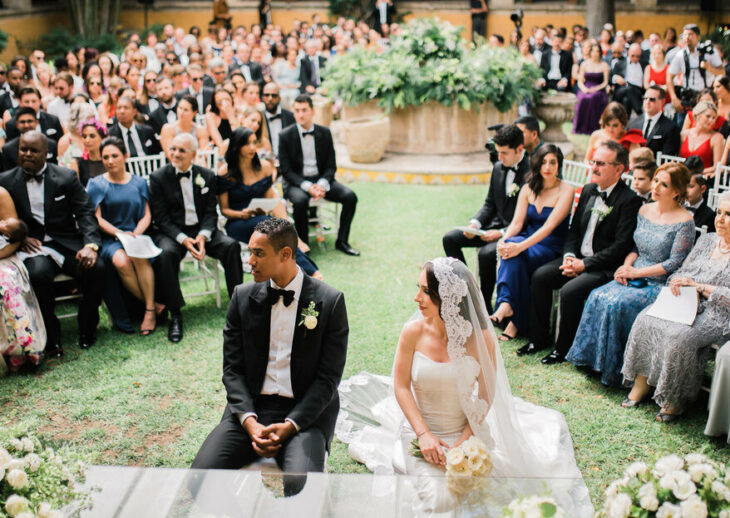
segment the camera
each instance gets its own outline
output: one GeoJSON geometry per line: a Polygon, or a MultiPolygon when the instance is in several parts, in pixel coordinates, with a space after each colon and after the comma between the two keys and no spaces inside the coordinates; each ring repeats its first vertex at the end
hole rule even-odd
{"type": "Polygon", "coordinates": [[[682,106],[685,110],[693,108],[697,102],[700,93],[696,91],[689,88],[682,88],[679,94],[679,99],[682,106]]]}
{"type": "MultiPolygon", "coordinates": [[[[493,165],[499,160],[498,153],[494,140],[491,138],[485,143],[485,148],[488,152],[490,161],[493,165]]],[[[499,131],[505,124],[497,124],[488,127],[487,129],[490,131],[499,131]]]]}
{"type": "Polygon", "coordinates": [[[705,40],[707,41],[701,42],[697,45],[697,49],[699,53],[699,58],[701,62],[706,60],[706,56],[714,54],[714,50],[713,43],[709,40],[705,40]]]}
{"type": "Polygon", "coordinates": [[[511,21],[514,23],[518,39],[521,39],[522,35],[521,33],[521,29],[523,17],[523,9],[515,9],[510,16],[511,21]]]}

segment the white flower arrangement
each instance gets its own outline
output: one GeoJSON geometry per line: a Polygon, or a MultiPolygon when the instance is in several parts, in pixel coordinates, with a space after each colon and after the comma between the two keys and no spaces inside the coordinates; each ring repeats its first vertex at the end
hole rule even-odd
{"type": "Polygon", "coordinates": [[[534,496],[525,497],[513,500],[507,507],[503,509],[502,518],[563,518],[565,514],[562,508],[560,508],[553,498],[549,497],[533,495],[534,496]]]}
{"type": "Polygon", "coordinates": [[[507,196],[509,197],[513,197],[517,195],[520,191],[521,187],[516,183],[512,183],[507,192],[507,196]]]}
{"type": "Polygon", "coordinates": [[[472,490],[478,488],[492,470],[493,466],[491,457],[484,442],[475,436],[472,436],[458,446],[450,449],[446,454],[446,479],[449,490],[456,495],[465,495],[472,490]]]}
{"type": "Polygon", "coordinates": [[[49,448],[45,448],[37,438],[30,436],[25,436],[21,438],[0,439],[0,516],[9,516],[13,518],[61,518],[65,515],[59,510],[73,502],[72,506],[65,511],[73,512],[89,507],[90,501],[89,492],[74,489],[83,479],[83,464],[77,456],[64,449],[60,454],[49,448]]]}
{"type": "Polygon", "coordinates": [[[596,514],[598,518],[730,518],[730,472],[724,464],[714,462],[702,454],[693,453],[682,458],[676,455],[670,455],[657,460],[652,469],[643,463],[635,463],[627,467],[622,478],[611,483],[605,493],[606,497],[603,508],[596,514]]]}
{"type": "Polygon", "coordinates": [[[595,206],[591,208],[591,212],[596,213],[598,217],[598,221],[600,222],[604,219],[613,211],[613,207],[611,206],[605,206],[600,208],[595,206]]]}

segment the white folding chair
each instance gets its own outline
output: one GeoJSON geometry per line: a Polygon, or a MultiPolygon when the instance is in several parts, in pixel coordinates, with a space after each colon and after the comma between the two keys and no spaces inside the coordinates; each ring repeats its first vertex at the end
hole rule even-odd
{"type": "Polygon", "coordinates": [[[686,159],[682,157],[665,154],[661,152],[657,152],[656,161],[657,166],[660,166],[666,163],[670,162],[674,162],[683,163],[686,159]]]}
{"type": "Polygon", "coordinates": [[[583,186],[588,182],[590,175],[590,171],[591,169],[589,165],[585,163],[568,160],[564,160],[563,163],[562,176],[563,180],[575,186],[583,186]]]}
{"type": "Polygon", "coordinates": [[[326,200],[323,198],[315,201],[310,200],[309,207],[316,210],[315,216],[309,217],[308,221],[310,225],[314,225],[316,238],[320,246],[324,246],[325,238],[326,235],[338,235],[340,216],[340,204],[326,200]]]}
{"type": "Polygon", "coordinates": [[[219,156],[217,147],[213,147],[212,149],[198,150],[195,160],[195,164],[210,169],[214,172],[217,173],[221,161],[221,157],[219,156]]]}
{"type": "MultiPolygon", "coordinates": [[[[81,291],[70,293],[64,295],[60,295],[55,297],[56,304],[61,303],[80,300],[82,297],[81,291]]],[[[63,273],[60,273],[54,277],[54,284],[58,285],[72,280],[74,278],[63,273]]],[[[56,315],[59,320],[63,319],[74,318],[77,314],[77,308],[74,306],[74,310],[69,312],[56,315]]]]}
{"type": "Polygon", "coordinates": [[[194,259],[188,252],[181,262],[180,267],[180,284],[203,280],[204,285],[204,289],[200,291],[187,292],[183,291],[184,297],[195,297],[215,294],[217,308],[221,308],[222,305],[220,291],[220,273],[222,266],[218,260],[207,255],[202,262],[194,259]],[[187,269],[187,265],[191,265],[191,269],[187,269]],[[192,268],[192,273],[187,273],[191,270],[192,268]]]}
{"type": "Polygon", "coordinates": [[[730,166],[722,165],[718,164],[716,168],[713,187],[708,194],[708,205],[712,210],[716,211],[719,196],[722,192],[730,190],[730,166]]]}
{"type": "Polygon", "coordinates": [[[624,173],[621,178],[628,187],[631,188],[633,184],[633,175],[628,173],[624,173]]]}
{"type": "Polygon", "coordinates": [[[128,173],[142,177],[147,181],[152,172],[153,172],[166,164],[167,160],[163,151],[158,154],[128,158],[126,161],[126,167],[128,173]]]}

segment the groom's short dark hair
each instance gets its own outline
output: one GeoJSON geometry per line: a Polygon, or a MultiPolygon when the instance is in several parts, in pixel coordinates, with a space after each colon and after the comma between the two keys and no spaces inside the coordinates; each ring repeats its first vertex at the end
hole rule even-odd
{"type": "Polygon", "coordinates": [[[522,132],[515,124],[503,126],[496,134],[493,140],[497,146],[506,146],[516,150],[519,146],[524,145],[524,136],[522,132]]]}
{"type": "Polygon", "coordinates": [[[256,224],[255,231],[260,233],[266,235],[275,252],[279,252],[282,248],[289,247],[292,251],[292,258],[296,253],[298,242],[298,236],[294,225],[288,220],[281,218],[268,218],[256,224]]]}

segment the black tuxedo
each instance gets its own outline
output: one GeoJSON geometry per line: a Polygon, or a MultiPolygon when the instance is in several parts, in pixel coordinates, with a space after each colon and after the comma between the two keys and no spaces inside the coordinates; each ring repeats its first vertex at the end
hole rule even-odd
{"type": "Polygon", "coordinates": [[[303,138],[314,138],[318,172],[316,176],[307,177],[303,176],[303,152],[297,123],[281,131],[279,138],[279,170],[283,179],[284,196],[292,202],[295,225],[300,238],[306,243],[308,239],[308,211],[310,196],[304,187],[306,182],[316,183],[324,178],[329,184],[330,188],[325,195],[325,199],[343,204],[337,240],[348,243],[351,224],[354,217],[357,201],[357,197],[353,191],[335,180],[335,174],[337,167],[332,135],[327,127],[314,124],[312,128],[314,132],[313,137],[308,136],[303,138]]]}
{"type": "MultiPolygon", "coordinates": [[[[681,143],[680,140],[680,129],[672,120],[661,114],[656,123],[653,123],[648,135],[643,135],[647,142],[646,146],[653,151],[655,155],[660,152],[666,155],[678,155],[681,143]]],[[[640,115],[631,119],[628,125],[628,129],[638,129],[644,131],[645,115],[640,115]]]]}
{"type": "MultiPolygon", "coordinates": [[[[465,262],[462,247],[479,247],[478,258],[481,290],[488,310],[492,312],[491,300],[496,280],[496,268],[497,258],[496,251],[497,241],[486,243],[480,237],[466,238],[461,230],[452,230],[445,234],[442,239],[444,250],[447,256],[453,257],[465,262]]],[[[507,196],[505,183],[507,171],[501,162],[497,162],[494,166],[490,180],[490,185],[485,202],[473,219],[479,221],[481,230],[500,229],[507,227],[513,218],[518,198],[517,194],[507,196]]],[[[521,187],[525,182],[530,170],[530,156],[525,152],[523,158],[514,168],[515,174],[514,183],[521,187]]]]}
{"type": "MultiPolygon", "coordinates": [[[[707,232],[715,232],[715,221],[716,213],[703,201],[699,208],[695,210],[688,208],[693,214],[695,226],[699,228],[705,226],[707,227],[707,232]]],[[[698,235],[695,237],[699,237],[699,233],[698,235]]]]}
{"type": "Polygon", "coordinates": [[[573,278],[563,276],[559,268],[564,258],[559,258],[538,268],[531,279],[530,341],[542,347],[550,346],[550,318],[552,303],[552,290],[560,289],[560,321],[555,348],[564,358],[573,342],[585,301],[592,290],[612,279],[614,273],[634,247],[633,236],[638,211],[643,201],[620,179],[605,202],[612,210],[596,225],[592,242],[593,256],[583,257],[581,250],[582,242],[588,228],[594,204],[597,199],[597,184],[590,183],[583,188],[576,210],[572,218],[564,249],[564,254],[571,254],[584,261],[585,271],[573,278]]]}
{"type": "MultiPolygon", "coordinates": [[[[281,108],[280,117],[281,115],[281,129],[282,131],[288,127],[296,123],[293,113],[291,111],[281,108]]],[[[266,129],[271,141],[273,147],[274,141],[274,137],[271,126],[267,117],[266,116],[268,112],[265,111],[263,115],[264,115],[264,122],[266,125],[266,129]]],[[[274,152],[278,154],[278,149],[274,149],[274,152]]]]}
{"type": "MultiPolygon", "coordinates": [[[[50,140],[57,142],[63,135],[64,131],[59,119],[54,115],[41,110],[38,118],[39,122],[40,130],[50,140]]],[[[16,118],[14,117],[8,121],[5,128],[6,134],[6,142],[20,136],[17,126],[16,118]]]]}
{"type": "MultiPolygon", "coordinates": [[[[19,136],[7,142],[2,148],[2,171],[6,171],[17,166],[19,140],[19,136]]],[[[56,141],[49,139],[48,143],[47,162],[53,164],[57,164],[57,146],[56,141]]]]}
{"type": "Polygon", "coordinates": [[[573,62],[572,53],[564,50],[560,50],[559,68],[561,77],[559,80],[552,79],[548,79],[548,75],[551,67],[551,60],[553,52],[553,48],[548,48],[542,52],[540,65],[543,74],[543,78],[546,82],[544,89],[557,89],[563,91],[570,91],[570,82],[573,62]],[[559,88],[557,86],[558,82],[563,79],[567,79],[567,86],[559,88]]]}
{"type": "MultiPolygon", "coordinates": [[[[223,381],[227,395],[227,404],[222,420],[205,441],[192,464],[192,469],[237,469],[256,460],[257,456],[251,445],[251,440],[239,421],[239,415],[254,413],[260,423],[265,425],[291,419],[300,429],[283,447],[275,459],[285,472],[323,471],[324,454],[331,441],[339,409],[338,387],[345,363],[349,328],[344,297],[342,293],[321,282],[304,275],[297,310],[289,365],[293,398],[261,394],[269,361],[271,314],[272,308],[266,297],[271,282],[247,283],[236,288],[229,305],[226,324],[223,333],[223,381]],[[317,326],[310,331],[300,324],[302,310],[314,301],[317,313],[317,326]]],[[[296,494],[305,484],[301,477],[285,477],[284,482],[286,494],[296,494]]]]}
{"type": "Polygon", "coordinates": [[[28,225],[29,236],[41,240],[45,246],[55,249],[66,258],[61,268],[47,256],[28,257],[25,262],[33,289],[38,299],[47,333],[47,344],[60,344],[60,324],[54,313],[54,277],[61,271],[78,279],[84,296],[79,304],[78,327],[80,335],[93,336],[99,321],[98,309],[101,302],[104,275],[104,263],[98,256],[94,267],[88,270],[80,269],[75,255],[86,243],[101,246],[101,237],[93,207],[87,194],[74,171],[48,163],[43,175],[44,207],[44,224],[39,223],[32,215],[25,176],[22,168],[17,167],[0,174],[0,186],[8,190],[13,200],[19,218],[28,225]]]}
{"type": "Polygon", "coordinates": [[[13,102],[15,99],[14,94],[10,91],[0,92],[0,117],[2,117],[6,111],[18,105],[13,102]]]}
{"type": "MultiPolygon", "coordinates": [[[[382,30],[380,16],[380,11],[377,6],[377,2],[373,2],[373,6],[372,15],[374,18],[373,24],[373,28],[377,31],[382,35],[382,30]]],[[[389,26],[393,21],[396,11],[395,7],[392,3],[387,5],[386,12],[386,22],[389,26]]]]}
{"type": "Polygon", "coordinates": [[[631,116],[632,111],[641,114],[643,110],[642,98],[644,90],[643,87],[643,74],[646,64],[640,60],[639,62],[642,72],[642,77],[641,86],[639,86],[628,83],[621,85],[614,83],[614,76],[617,75],[626,80],[627,69],[629,62],[628,58],[623,57],[620,59],[616,60],[611,68],[610,75],[610,84],[613,88],[612,99],[622,104],[626,109],[629,116],[631,116]]]}
{"type": "Polygon", "coordinates": [[[160,135],[163,126],[168,123],[167,115],[170,110],[175,114],[175,121],[177,118],[176,112],[177,104],[177,99],[175,99],[175,104],[171,108],[167,109],[160,103],[159,107],[150,113],[149,120],[150,125],[156,134],[160,135]]]}
{"type": "Polygon", "coordinates": [[[236,286],[241,283],[243,274],[239,243],[220,232],[217,228],[216,191],[216,175],[210,170],[196,165],[192,166],[193,195],[198,223],[190,226],[185,226],[185,207],[181,185],[174,168],[170,163],[151,173],[149,181],[150,203],[154,227],[153,239],[163,251],[155,263],[157,300],[164,304],[170,309],[177,310],[185,304],[179,285],[179,263],[185,256],[188,250],[176,240],[181,234],[194,239],[201,232],[210,232],[210,237],[205,246],[207,255],[219,259],[224,267],[229,297],[236,286]]]}
{"type": "MultiPolygon", "coordinates": [[[[198,112],[201,114],[205,114],[207,108],[212,102],[215,90],[212,88],[204,85],[202,88],[202,99],[203,103],[198,108],[198,112]]],[[[191,88],[186,88],[179,91],[174,95],[178,101],[185,95],[190,95],[194,97],[198,100],[197,94],[194,93],[191,88]]]]}
{"type": "Polygon", "coordinates": [[[316,88],[321,85],[322,77],[322,72],[327,63],[327,58],[323,56],[317,56],[319,67],[319,77],[317,77],[316,71],[313,62],[308,55],[306,55],[300,59],[300,92],[305,93],[307,86],[313,86],[316,88]]]}
{"type": "MultiPolygon", "coordinates": [[[[142,124],[135,123],[133,123],[138,135],[144,151],[145,155],[152,155],[160,153],[162,150],[160,143],[152,127],[142,124]]],[[[129,152],[129,147],[123,136],[123,132],[117,120],[109,128],[109,135],[120,138],[124,142],[128,152],[129,152]]],[[[135,149],[136,153],[130,153],[131,157],[139,156],[139,150],[135,149]]]]}
{"type": "Polygon", "coordinates": [[[235,62],[228,67],[228,74],[229,78],[234,71],[240,71],[244,75],[244,79],[248,80],[242,68],[244,65],[248,67],[251,81],[256,81],[259,85],[260,89],[263,89],[265,82],[261,65],[253,61],[249,61],[249,62],[242,64],[235,62]]]}

